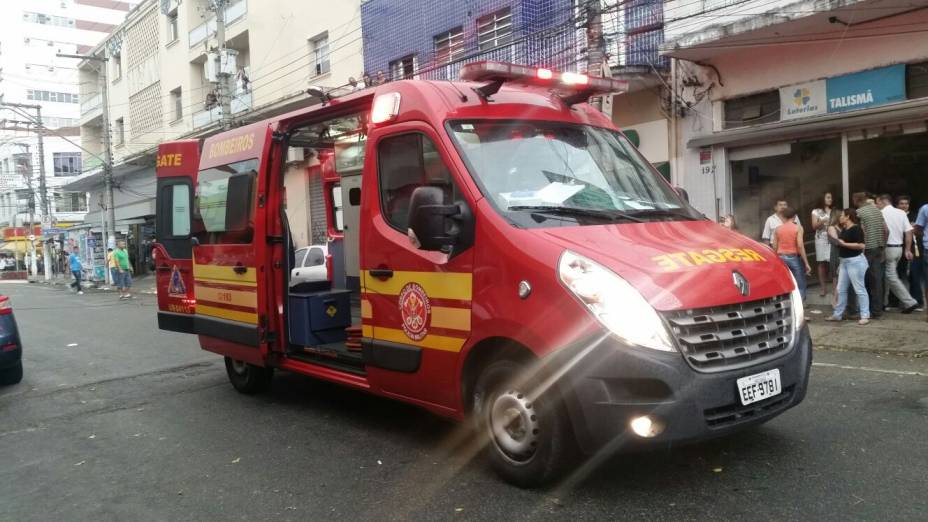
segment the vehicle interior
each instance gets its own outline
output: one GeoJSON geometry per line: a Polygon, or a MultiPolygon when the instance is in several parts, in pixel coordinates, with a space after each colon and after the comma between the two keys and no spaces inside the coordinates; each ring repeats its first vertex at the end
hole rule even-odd
{"type": "Polygon", "coordinates": [[[365,374],[361,351],[361,314],[359,246],[360,185],[366,139],[367,111],[311,123],[292,130],[288,135],[283,180],[287,201],[282,217],[285,229],[285,244],[289,252],[286,278],[285,320],[288,327],[288,357],[358,374],[365,374]],[[294,268],[305,265],[306,253],[314,244],[327,246],[328,281],[290,282],[294,268]],[[298,264],[297,251],[303,254],[303,261],[298,264]],[[325,204],[325,213],[318,207],[325,204]]]}

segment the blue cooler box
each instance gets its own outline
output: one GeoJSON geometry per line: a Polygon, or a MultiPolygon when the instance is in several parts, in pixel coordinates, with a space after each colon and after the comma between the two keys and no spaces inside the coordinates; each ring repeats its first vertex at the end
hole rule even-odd
{"type": "Polygon", "coordinates": [[[332,291],[305,293],[290,293],[289,298],[289,339],[292,344],[304,346],[311,346],[346,341],[347,335],[344,329],[351,325],[350,290],[333,290],[332,291]]]}

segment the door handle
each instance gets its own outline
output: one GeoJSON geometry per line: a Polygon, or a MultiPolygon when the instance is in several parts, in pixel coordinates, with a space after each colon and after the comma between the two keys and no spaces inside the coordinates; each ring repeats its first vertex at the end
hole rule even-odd
{"type": "Polygon", "coordinates": [[[376,269],[370,269],[369,272],[370,276],[377,278],[384,279],[388,279],[393,277],[393,270],[388,268],[380,268],[376,269]]]}
{"type": "Polygon", "coordinates": [[[240,263],[238,263],[233,267],[233,271],[238,274],[244,274],[246,273],[248,268],[240,263]]]}
{"type": "Polygon", "coordinates": [[[295,271],[295,276],[299,276],[300,274],[301,273],[297,271],[296,273],[295,271]]]}

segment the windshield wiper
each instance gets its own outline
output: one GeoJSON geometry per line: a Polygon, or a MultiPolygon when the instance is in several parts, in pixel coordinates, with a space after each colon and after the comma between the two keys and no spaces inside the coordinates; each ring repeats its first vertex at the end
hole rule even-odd
{"type": "Polygon", "coordinates": [[[618,209],[614,210],[594,209],[559,206],[544,206],[518,205],[509,207],[506,210],[513,211],[529,211],[535,213],[585,217],[589,217],[611,221],[625,220],[640,223],[646,222],[645,220],[618,209]]]}
{"type": "Polygon", "coordinates": [[[661,217],[672,217],[693,221],[700,220],[700,218],[696,217],[689,213],[681,209],[640,209],[636,210],[632,210],[626,211],[626,213],[637,217],[645,216],[652,217],[650,216],[661,217]]]}

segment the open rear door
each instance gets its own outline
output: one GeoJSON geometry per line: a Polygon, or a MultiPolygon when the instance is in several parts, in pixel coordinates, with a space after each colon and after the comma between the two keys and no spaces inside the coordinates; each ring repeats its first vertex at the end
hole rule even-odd
{"type": "Polygon", "coordinates": [[[162,143],[158,148],[156,171],[157,180],[156,197],[156,242],[153,251],[155,265],[158,301],[158,325],[160,329],[186,333],[194,333],[195,300],[192,267],[192,211],[194,191],[199,162],[200,144],[197,139],[162,143]]]}

